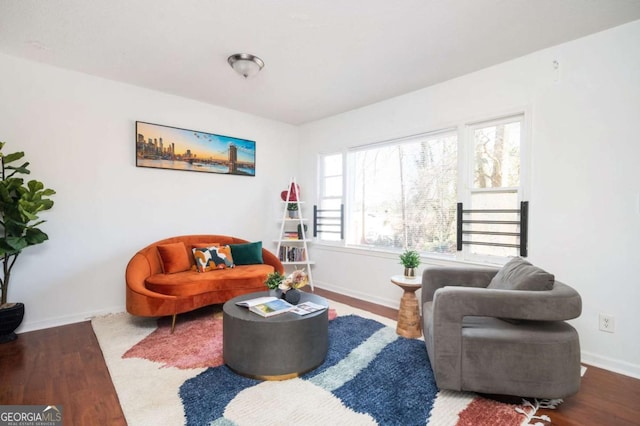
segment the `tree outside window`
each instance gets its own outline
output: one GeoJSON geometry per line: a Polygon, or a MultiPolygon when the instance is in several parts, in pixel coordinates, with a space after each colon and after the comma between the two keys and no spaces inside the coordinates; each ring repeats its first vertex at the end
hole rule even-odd
{"type": "MultiPolygon", "coordinates": [[[[470,209],[476,210],[493,209],[518,210],[519,204],[521,181],[521,151],[523,115],[485,122],[469,126],[469,132],[474,155],[472,175],[473,181],[470,186],[470,209]]],[[[468,245],[467,250],[471,256],[499,256],[503,257],[517,255],[518,251],[514,248],[483,245],[468,245]]],[[[518,244],[518,236],[503,236],[471,235],[469,240],[495,243],[518,244]]],[[[474,231],[496,231],[517,233],[518,229],[513,225],[499,225],[471,224],[468,229],[474,231]]],[[[514,213],[502,213],[498,215],[480,214],[473,215],[475,220],[492,220],[519,221],[519,215],[514,213]]]]}
{"type": "MultiPolygon", "coordinates": [[[[341,205],[345,206],[345,241],[340,240],[335,234],[319,234],[318,240],[355,247],[397,251],[408,249],[427,254],[440,254],[475,260],[482,260],[492,256],[504,257],[518,255],[515,248],[465,244],[462,252],[456,252],[456,204],[462,201],[465,209],[481,210],[492,209],[517,210],[522,197],[522,139],[524,115],[520,114],[502,119],[490,120],[446,130],[397,139],[373,145],[352,148],[344,154],[327,154],[320,157],[320,190],[319,205],[321,209],[339,209],[341,205]],[[458,135],[465,138],[459,142],[458,135]],[[460,148],[465,155],[459,155],[460,148]],[[460,163],[466,158],[464,166],[460,163]]],[[[519,244],[517,229],[508,229],[509,225],[499,225],[488,230],[485,224],[465,224],[465,230],[478,231],[505,231],[516,236],[489,235],[470,235],[471,240],[487,239],[491,243],[519,244]]],[[[517,222],[519,217],[517,213],[500,213],[500,220],[517,222]]],[[[473,219],[497,219],[480,213],[473,219]]]]}
{"type": "Polygon", "coordinates": [[[454,131],[432,135],[423,135],[380,146],[349,152],[349,170],[353,172],[351,191],[353,198],[349,207],[349,220],[347,243],[352,245],[399,249],[411,248],[422,252],[455,253],[455,212],[457,189],[457,137],[454,131]]]}

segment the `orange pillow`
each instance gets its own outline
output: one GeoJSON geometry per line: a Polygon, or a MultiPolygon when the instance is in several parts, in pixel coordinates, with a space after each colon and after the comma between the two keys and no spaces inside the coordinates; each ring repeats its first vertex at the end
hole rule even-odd
{"type": "Polygon", "coordinates": [[[189,254],[184,243],[179,241],[178,243],[174,243],[159,245],[157,246],[162,262],[164,273],[168,274],[180,272],[188,270],[191,268],[191,264],[189,254]]]}

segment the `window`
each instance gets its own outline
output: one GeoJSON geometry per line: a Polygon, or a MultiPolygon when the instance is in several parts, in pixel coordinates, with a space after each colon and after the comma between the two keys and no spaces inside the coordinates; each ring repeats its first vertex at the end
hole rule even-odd
{"type": "Polygon", "coordinates": [[[317,226],[317,237],[319,241],[332,242],[342,241],[341,235],[342,217],[341,211],[343,203],[343,154],[321,155],[319,164],[321,180],[320,183],[320,197],[318,209],[322,212],[317,216],[321,217],[321,221],[322,225],[317,226]]]}
{"type": "MultiPolygon", "coordinates": [[[[424,254],[438,254],[461,259],[485,260],[491,256],[511,256],[519,254],[516,248],[492,246],[495,242],[518,245],[517,226],[514,230],[512,225],[498,225],[498,231],[511,233],[515,235],[469,236],[470,241],[490,243],[465,245],[462,252],[456,252],[456,204],[463,201],[464,209],[483,210],[492,209],[517,210],[522,199],[522,150],[524,115],[518,115],[505,118],[458,126],[454,128],[349,149],[345,152],[321,155],[319,165],[319,209],[338,209],[344,204],[345,241],[328,233],[320,233],[317,239],[357,247],[394,250],[415,249],[424,254]]],[[[519,221],[517,213],[500,213],[500,220],[519,221]]],[[[485,224],[465,224],[465,230],[486,231],[485,224]]],[[[482,213],[473,219],[489,219],[482,213]]]]}
{"type": "MultiPolygon", "coordinates": [[[[473,156],[471,168],[467,205],[473,210],[499,209],[508,210],[518,210],[521,198],[521,149],[523,125],[523,115],[479,123],[467,126],[469,149],[473,156]]],[[[467,240],[486,243],[465,245],[466,257],[489,256],[516,256],[518,252],[517,248],[494,246],[490,244],[499,243],[518,245],[518,235],[472,235],[467,240]]],[[[494,231],[517,234],[518,230],[516,225],[472,224],[465,229],[473,231],[494,231]]],[[[474,215],[473,220],[496,220],[517,222],[519,217],[518,213],[503,213],[497,214],[479,213],[474,215]]]]}
{"type": "Polygon", "coordinates": [[[426,134],[384,144],[355,150],[348,153],[347,168],[350,174],[347,192],[350,196],[347,206],[347,243],[356,246],[384,247],[398,249],[409,248],[424,252],[455,253],[455,235],[457,188],[457,134],[453,131],[434,134],[426,134]]]}

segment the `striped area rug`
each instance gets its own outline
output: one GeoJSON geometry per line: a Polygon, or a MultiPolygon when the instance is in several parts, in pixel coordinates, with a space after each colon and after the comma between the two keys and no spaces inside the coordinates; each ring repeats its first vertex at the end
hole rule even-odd
{"type": "Polygon", "coordinates": [[[168,321],[132,317],[125,313],[93,318],[92,324],[104,355],[128,424],[132,426],[157,424],[176,425],[180,424],[225,426],[234,425],[432,425],[440,426],[469,425],[513,426],[539,423],[544,425],[547,419],[537,416],[538,402],[517,405],[500,403],[469,393],[437,391],[423,341],[400,337],[395,332],[395,322],[330,300],[332,317],[329,328],[330,346],[326,361],[319,368],[299,378],[276,382],[263,382],[235,375],[222,362],[222,316],[219,309],[212,315],[210,309],[180,316],[174,335],[170,334],[168,321]]]}

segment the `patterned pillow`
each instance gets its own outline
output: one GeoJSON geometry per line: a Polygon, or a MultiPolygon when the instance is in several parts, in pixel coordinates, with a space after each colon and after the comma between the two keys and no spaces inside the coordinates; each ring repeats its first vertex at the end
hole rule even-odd
{"type": "Polygon", "coordinates": [[[233,260],[232,253],[231,249],[229,245],[223,245],[225,246],[215,247],[211,250],[212,258],[216,265],[217,269],[233,268],[235,265],[233,260]]]}
{"type": "Polygon", "coordinates": [[[234,265],[230,247],[226,245],[221,247],[215,246],[200,248],[194,248],[193,251],[197,272],[205,272],[217,269],[233,268],[236,265],[234,265]]]}

